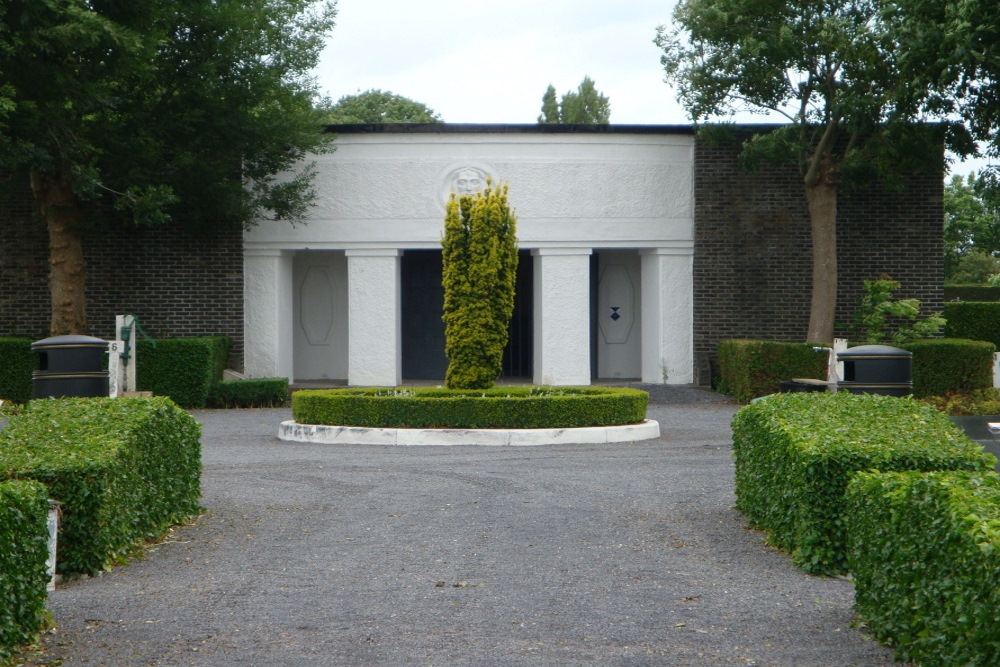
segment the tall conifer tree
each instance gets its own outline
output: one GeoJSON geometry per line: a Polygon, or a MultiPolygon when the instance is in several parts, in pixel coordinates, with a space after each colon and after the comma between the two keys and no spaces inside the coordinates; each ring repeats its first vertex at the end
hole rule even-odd
{"type": "Polygon", "coordinates": [[[513,311],[515,282],[518,259],[516,232],[516,219],[507,202],[508,185],[495,187],[488,180],[486,189],[473,195],[452,195],[447,205],[444,236],[442,244],[444,300],[445,350],[449,362],[446,374],[446,386],[455,389],[486,389],[492,386],[501,373],[503,352],[509,336],[509,324],[513,311]]]}

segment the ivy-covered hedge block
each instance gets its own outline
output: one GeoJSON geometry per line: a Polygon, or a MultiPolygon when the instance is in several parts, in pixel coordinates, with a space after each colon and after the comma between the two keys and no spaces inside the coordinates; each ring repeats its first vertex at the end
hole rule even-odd
{"type": "Polygon", "coordinates": [[[718,390],[735,398],[742,403],[746,403],[757,397],[779,392],[781,381],[799,378],[826,380],[828,374],[829,352],[810,343],[788,343],[758,340],[734,339],[718,342],[718,390]]]}
{"type": "Polygon", "coordinates": [[[49,505],[45,486],[37,482],[27,481],[9,481],[0,483],[0,664],[6,664],[17,649],[34,641],[44,621],[48,576],[46,565],[48,554],[48,537],[47,518],[49,505]]]}
{"type": "Polygon", "coordinates": [[[200,512],[200,424],[166,397],[127,398],[48,399],[31,401],[0,433],[0,479],[32,479],[46,484],[50,497],[64,504],[57,567],[59,572],[94,574],[125,558],[139,542],[161,535],[170,526],[200,512]]]}
{"type": "Polygon", "coordinates": [[[993,387],[993,356],[997,346],[984,340],[949,339],[927,339],[904,344],[899,347],[912,352],[913,384],[913,395],[919,397],[938,396],[950,393],[967,393],[993,387]]]}
{"type": "Polygon", "coordinates": [[[845,507],[848,541],[848,563],[856,589],[856,610],[876,639],[896,646],[896,660],[926,665],[978,665],[983,667],[1000,664],[1000,475],[993,473],[943,472],[935,473],[859,473],[848,485],[845,507]]]}
{"type": "Polygon", "coordinates": [[[212,405],[216,407],[231,408],[272,407],[280,407],[288,401],[289,393],[289,383],[287,378],[260,378],[232,381],[224,381],[217,384],[215,390],[212,405]]]}
{"type": "Polygon", "coordinates": [[[210,404],[226,366],[230,343],[229,339],[224,337],[158,339],[154,342],[140,340],[138,346],[138,362],[136,370],[136,383],[140,391],[152,391],[156,396],[167,396],[184,408],[203,408],[210,404]]]}
{"type": "Polygon", "coordinates": [[[307,424],[398,428],[562,428],[640,423],[645,419],[649,393],[635,389],[604,387],[522,387],[496,387],[486,390],[453,390],[438,388],[359,388],[297,391],[292,396],[293,416],[298,423],[307,424]]]}
{"type": "Polygon", "coordinates": [[[768,532],[773,545],[792,554],[794,563],[812,574],[839,574],[847,570],[844,524],[844,495],[850,477],[858,471],[949,470],[988,471],[996,465],[996,458],[968,438],[943,414],[912,399],[830,392],[776,394],[754,402],[738,411],[733,422],[737,507],[753,525],[768,532]]]}
{"type": "Polygon", "coordinates": [[[38,369],[39,356],[31,351],[31,340],[26,338],[0,338],[0,399],[23,403],[31,399],[32,395],[32,372],[38,369]]]}
{"type": "Polygon", "coordinates": [[[985,341],[991,342],[1000,348],[1000,302],[986,302],[967,301],[963,302],[945,302],[943,314],[947,321],[944,333],[945,337],[985,341]]]}

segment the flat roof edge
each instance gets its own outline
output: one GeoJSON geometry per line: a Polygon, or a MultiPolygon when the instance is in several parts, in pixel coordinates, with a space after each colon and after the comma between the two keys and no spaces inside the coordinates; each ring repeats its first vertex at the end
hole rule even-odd
{"type": "Polygon", "coordinates": [[[404,134],[453,134],[457,133],[500,134],[695,134],[694,125],[608,124],[492,124],[464,123],[378,123],[376,124],[331,124],[325,126],[325,132],[343,134],[363,133],[404,134]]]}

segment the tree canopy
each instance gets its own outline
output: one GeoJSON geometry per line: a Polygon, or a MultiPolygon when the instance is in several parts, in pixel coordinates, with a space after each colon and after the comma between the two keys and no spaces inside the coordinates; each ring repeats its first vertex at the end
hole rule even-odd
{"type": "MultiPolygon", "coordinates": [[[[996,48],[1000,40],[1000,14],[995,3],[978,0],[884,0],[886,21],[899,39],[898,60],[905,77],[917,81],[923,87],[932,88],[927,104],[932,113],[961,117],[972,138],[980,142],[987,156],[995,160],[1000,158],[1000,53],[996,48]]],[[[981,193],[1000,205],[1000,173],[995,165],[980,173],[989,189],[981,193]]]]}
{"type": "Polygon", "coordinates": [[[554,86],[549,85],[543,97],[542,112],[538,119],[538,123],[589,124],[608,124],[610,120],[610,105],[609,98],[600,93],[596,88],[595,82],[586,76],[576,90],[564,93],[558,102],[554,86]]]}
{"type": "Polygon", "coordinates": [[[431,123],[442,122],[440,115],[424,104],[394,93],[377,89],[372,89],[367,91],[341,97],[333,107],[329,116],[329,122],[346,124],[355,123],[431,123]]]}
{"type": "Polygon", "coordinates": [[[0,168],[28,176],[51,239],[52,333],[85,333],[83,226],[114,216],[141,225],[182,221],[193,226],[250,225],[260,219],[301,219],[313,198],[311,166],[300,166],[307,153],[323,150],[330,137],[320,132],[325,116],[310,72],[317,63],[325,34],[333,27],[336,0],[177,0],[163,4],[114,0],[7,0],[0,8],[0,168]]]}
{"type": "MultiPolygon", "coordinates": [[[[898,185],[900,174],[918,169],[944,166],[938,138],[917,123],[926,118],[927,102],[934,83],[907,74],[897,58],[899,42],[880,0],[826,0],[820,3],[797,0],[682,0],[674,10],[674,28],[660,27],[655,41],[663,50],[662,59],[667,81],[676,85],[681,100],[695,122],[724,119],[743,111],[781,114],[789,123],[774,131],[753,136],[744,143],[743,157],[752,165],[763,160],[796,164],[801,175],[811,222],[813,246],[811,301],[807,340],[832,341],[837,291],[836,227],[838,190],[843,184],[879,178],[898,185]]],[[[947,135],[950,147],[967,154],[970,144],[955,130],[947,135]]]]}
{"type": "Polygon", "coordinates": [[[946,282],[983,282],[992,274],[1000,273],[997,257],[1000,253],[1000,210],[983,196],[983,187],[974,173],[963,177],[954,175],[946,185],[944,192],[944,265],[946,282]]]}

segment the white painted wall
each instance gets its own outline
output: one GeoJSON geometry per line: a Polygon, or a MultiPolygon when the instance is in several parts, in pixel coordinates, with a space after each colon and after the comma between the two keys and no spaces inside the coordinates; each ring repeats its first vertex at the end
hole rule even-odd
{"type": "MultiPolygon", "coordinates": [[[[476,127],[451,126],[445,132],[403,132],[343,133],[338,136],[335,153],[318,157],[317,202],[307,225],[262,224],[247,232],[244,239],[246,257],[247,371],[249,375],[297,375],[312,364],[295,349],[303,347],[293,332],[292,294],[300,276],[293,276],[292,255],[305,250],[371,251],[438,248],[443,228],[444,203],[460,172],[469,170],[510,184],[509,200],[519,219],[518,239],[522,248],[546,252],[555,249],[621,249],[636,253],[669,251],[671,259],[643,260],[641,272],[641,335],[643,380],[661,382],[664,374],[649,369],[669,365],[668,382],[691,382],[690,344],[691,257],[693,253],[693,134],[664,128],[662,132],[616,130],[600,132],[540,132],[533,126],[492,131],[476,127]],[[671,306],[656,305],[661,296],[669,297],[671,306]],[[657,311],[650,323],[645,314],[650,307],[657,311]]],[[[358,319],[363,309],[353,299],[388,299],[390,295],[349,284],[348,360],[353,370],[366,361],[356,360],[357,327],[371,326],[358,319]]],[[[566,353],[557,336],[542,336],[545,347],[534,349],[536,364],[566,353]]],[[[589,314],[589,298],[560,308],[583,308],[589,314]]],[[[576,368],[572,373],[574,380],[590,382],[576,368]]],[[[555,284],[543,287],[557,292],[571,287],[555,284]]],[[[398,342],[399,331],[380,332],[398,342]]],[[[585,363],[589,369],[589,333],[585,363]]],[[[383,368],[378,374],[383,379],[391,372],[383,368]]]]}

